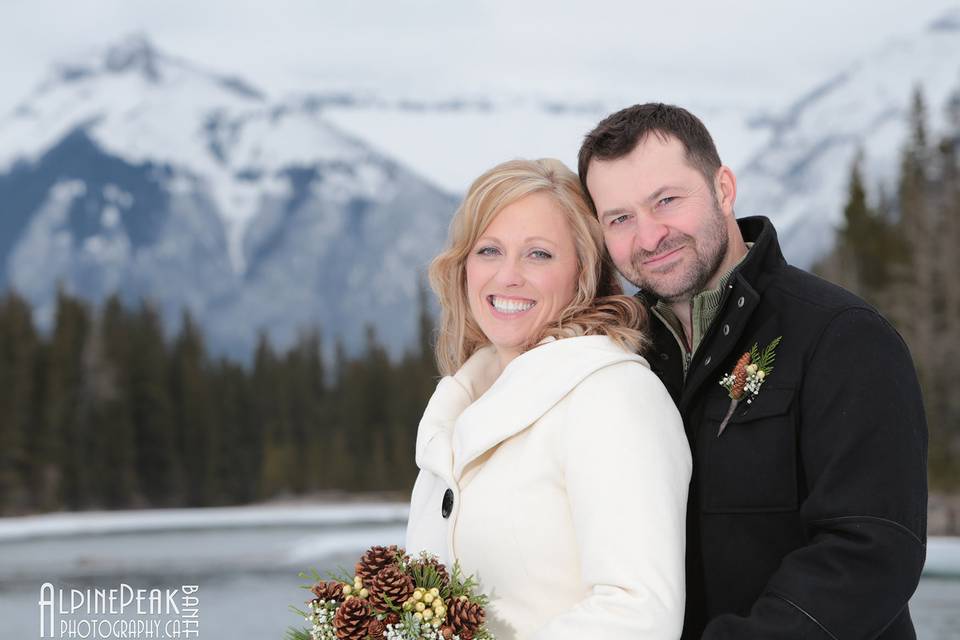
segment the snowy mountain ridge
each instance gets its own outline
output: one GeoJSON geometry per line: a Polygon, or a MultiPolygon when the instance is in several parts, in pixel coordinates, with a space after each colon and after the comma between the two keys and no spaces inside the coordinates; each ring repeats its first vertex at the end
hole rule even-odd
{"type": "MultiPolygon", "coordinates": [[[[606,114],[630,102],[658,99],[625,85],[605,96],[564,95],[389,95],[328,89],[275,100],[242,78],[217,73],[159,51],[145,36],[133,36],[106,50],[62,64],[0,124],[0,282],[22,291],[34,306],[41,324],[50,325],[57,283],[95,302],[116,291],[131,302],[145,296],[155,301],[172,328],[185,307],[205,325],[214,349],[247,357],[258,330],[266,330],[277,346],[289,345],[303,327],[321,325],[327,340],[338,335],[354,348],[363,343],[364,325],[371,324],[395,354],[409,344],[416,331],[416,290],[427,264],[440,248],[459,193],[483,170],[512,156],[559,157],[573,167],[581,137],[606,114]]],[[[788,260],[805,267],[830,246],[843,207],[850,162],[859,148],[865,152],[868,184],[892,183],[906,132],[906,116],[913,86],[922,86],[937,129],[941,108],[960,84],[960,11],[938,17],[924,33],[891,43],[845,67],[782,110],[764,113],[722,95],[712,104],[683,103],[706,121],[724,159],[739,175],[737,215],[768,214],[777,224],[788,260]]]]}
{"type": "Polygon", "coordinates": [[[0,223],[0,280],[22,291],[34,305],[41,324],[50,325],[56,285],[97,301],[116,291],[131,302],[146,296],[158,304],[171,327],[186,307],[205,325],[215,350],[248,356],[258,330],[266,330],[279,346],[289,345],[303,328],[320,325],[329,339],[339,335],[354,347],[361,343],[365,324],[373,324],[396,353],[415,335],[416,288],[425,265],[440,247],[455,204],[452,198],[369,146],[329,124],[309,105],[277,105],[244,81],[210,73],[157,51],[147,39],[135,36],[95,58],[61,68],[0,125],[0,195],[7,211],[0,223]]]}
{"type": "Polygon", "coordinates": [[[856,61],[804,95],[777,116],[764,118],[770,129],[770,139],[756,151],[738,174],[740,183],[737,210],[744,215],[763,212],[775,221],[789,260],[807,267],[833,245],[835,228],[841,223],[852,162],[859,150],[864,154],[864,174],[872,197],[877,198],[880,186],[895,191],[901,152],[908,138],[908,120],[913,90],[919,87],[926,102],[931,130],[937,132],[946,126],[944,107],[960,89],[960,10],[947,13],[931,22],[927,30],[915,37],[896,40],[856,61]]]}

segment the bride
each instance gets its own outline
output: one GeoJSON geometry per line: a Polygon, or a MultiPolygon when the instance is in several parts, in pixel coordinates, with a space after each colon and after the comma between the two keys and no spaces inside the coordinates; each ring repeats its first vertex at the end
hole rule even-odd
{"type": "Polygon", "coordinates": [[[637,353],[645,345],[646,311],[622,291],[603,253],[602,233],[583,196],[577,177],[556,159],[504,162],[476,179],[452,221],[448,246],[431,264],[430,277],[443,309],[436,354],[443,375],[419,425],[415,456],[420,471],[412,495],[406,543],[407,551],[429,550],[450,566],[458,560],[465,574],[475,574],[491,600],[486,624],[499,640],[528,638],[679,638],[683,621],[685,512],[692,461],[679,414],[664,387],[637,353]]]}

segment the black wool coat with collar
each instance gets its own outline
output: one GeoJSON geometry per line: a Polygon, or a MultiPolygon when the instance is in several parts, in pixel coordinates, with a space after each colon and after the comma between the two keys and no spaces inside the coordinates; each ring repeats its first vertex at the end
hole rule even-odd
{"type": "Polygon", "coordinates": [[[683,639],[903,639],[916,637],[907,604],[918,583],[925,558],[927,491],[926,479],[927,431],[919,384],[908,349],[896,331],[876,310],[853,294],[784,262],[773,225],[763,216],[738,220],[745,241],[755,244],[729,280],[718,313],[692,359],[684,380],[683,353],[674,335],[651,314],[652,347],[646,355],[681,410],[694,461],[687,524],[687,604],[683,639]],[[740,402],[721,436],[717,432],[731,401],[719,381],[755,343],[761,349],[781,335],[772,371],[751,403],[740,402]]]}

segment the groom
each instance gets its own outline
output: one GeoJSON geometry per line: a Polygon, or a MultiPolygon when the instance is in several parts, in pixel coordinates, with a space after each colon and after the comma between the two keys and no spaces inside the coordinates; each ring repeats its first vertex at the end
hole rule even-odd
{"type": "Polygon", "coordinates": [[[784,262],[772,222],[764,217],[734,218],[736,179],[731,169],[722,165],[710,135],[699,120],[681,107],[644,103],[606,117],[586,138],[579,152],[579,173],[603,228],[608,251],[621,273],[638,287],[649,308],[653,344],[647,357],[680,408],[694,458],[687,526],[687,611],[683,638],[777,639],[916,638],[907,603],[916,588],[925,557],[926,527],[926,427],[919,385],[907,347],[889,323],[862,299],[784,262]]]}

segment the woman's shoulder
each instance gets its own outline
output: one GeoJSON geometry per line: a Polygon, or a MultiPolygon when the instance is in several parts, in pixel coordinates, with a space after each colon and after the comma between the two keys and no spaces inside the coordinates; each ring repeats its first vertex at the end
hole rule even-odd
{"type": "Polygon", "coordinates": [[[681,416],[668,391],[656,374],[648,367],[645,360],[626,359],[595,370],[579,382],[564,399],[565,410],[561,412],[564,437],[560,445],[568,461],[582,458],[582,452],[590,446],[607,452],[611,447],[638,454],[652,450],[669,453],[671,459],[681,460],[690,454],[681,416]]]}
{"type": "Polygon", "coordinates": [[[624,362],[634,362],[649,369],[649,364],[643,356],[630,350],[607,335],[588,335],[568,337],[559,339],[549,338],[527,353],[542,360],[558,360],[583,359],[587,361],[606,362],[613,364],[624,362]]]}
{"type": "Polygon", "coordinates": [[[640,397],[670,398],[665,387],[659,378],[651,369],[646,359],[638,355],[633,358],[612,361],[605,366],[596,368],[583,378],[573,391],[579,395],[598,397],[616,396],[623,399],[625,393],[637,400],[640,397]]]}
{"type": "Polygon", "coordinates": [[[613,353],[619,352],[626,357],[612,359],[604,366],[594,368],[588,375],[584,376],[568,395],[568,401],[579,410],[633,414],[638,413],[679,415],[675,405],[662,381],[651,369],[646,359],[637,354],[629,352],[607,336],[588,336],[588,338],[604,338],[596,341],[596,348],[606,349],[613,353]]]}

